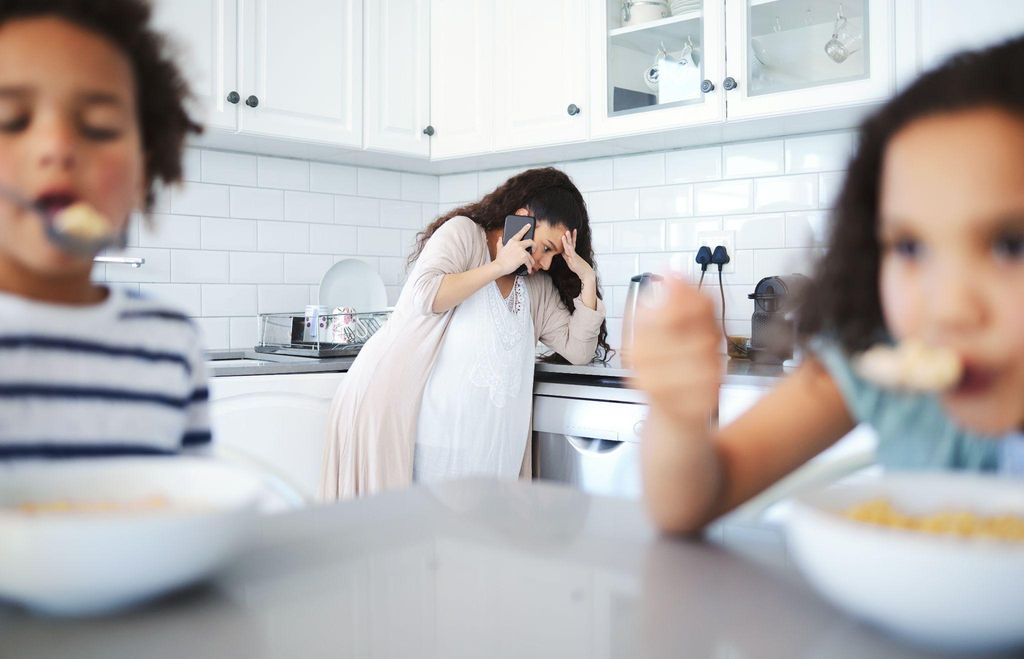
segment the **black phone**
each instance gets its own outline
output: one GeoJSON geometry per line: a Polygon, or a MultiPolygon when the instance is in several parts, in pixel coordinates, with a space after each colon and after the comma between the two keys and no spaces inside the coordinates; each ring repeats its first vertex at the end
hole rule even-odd
{"type": "MultiPolygon", "coordinates": [[[[502,245],[507,244],[524,226],[529,225],[530,227],[528,231],[522,239],[525,240],[534,240],[536,222],[535,218],[530,216],[512,215],[506,215],[504,230],[502,241],[502,245]]],[[[519,276],[525,276],[529,273],[527,267],[523,265],[512,274],[519,276]]],[[[528,248],[528,251],[532,252],[532,248],[528,248]]]]}

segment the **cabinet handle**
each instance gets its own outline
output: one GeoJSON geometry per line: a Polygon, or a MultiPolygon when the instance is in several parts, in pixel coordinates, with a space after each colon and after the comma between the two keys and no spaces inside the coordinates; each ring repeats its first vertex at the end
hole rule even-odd
{"type": "Polygon", "coordinates": [[[570,104],[567,108],[567,113],[571,116],[575,116],[581,113],[581,108],[575,104],[570,104]]]}
{"type": "Polygon", "coordinates": [[[254,95],[251,95],[246,99],[245,104],[253,109],[259,105],[259,101],[258,97],[254,95]]]}
{"type": "Polygon", "coordinates": [[[706,79],[701,82],[701,92],[705,94],[711,93],[715,90],[715,86],[712,81],[706,79]]]}
{"type": "Polygon", "coordinates": [[[435,134],[435,130],[433,126],[432,125],[428,125],[427,127],[423,129],[422,133],[428,136],[432,136],[435,134]]]}
{"type": "Polygon", "coordinates": [[[726,77],[723,82],[723,86],[725,90],[730,91],[736,89],[738,85],[735,79],[731,77],[726,77]]]}
{"type": "Polygon", "coordinates": [[[237,91],[232,91],[227,95],[226,99],[229,103],[234,104],[238,104],[241,97],[237,91]]]}

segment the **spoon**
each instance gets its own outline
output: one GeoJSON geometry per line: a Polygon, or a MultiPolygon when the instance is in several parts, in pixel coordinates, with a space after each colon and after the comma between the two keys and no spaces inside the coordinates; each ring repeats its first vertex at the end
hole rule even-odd
{"type": "Polygon", "coordinates": [[[861,377],[885,388],[923,393],[937,393],[949,390],[958,384],[963,376],[964,366],[960,356],[955,352],[945,348],[929,346],[917,340],[909,339],[896,346],[877,344],[858,356],[854,363],[855,370],[861,377]]]}
{"type": "Polygon", "coordinates": [[[78,235],[74,232],[60,227],[62,219],[69,219],[68,211],[79,213],[91,213],[110,224],[108,220],[84,202],[74,204],[56,213],[52,213],[13,190],[0,185],[0,195],[18,207],[34,213],[43,220],[45,233],[49,241],[62,250],[73,255],[91,258],[98,253],[111,248],[122,249],[127,245],[127,231],[118,233],[108,230],[102,235],[95,237],[78,235]]]}

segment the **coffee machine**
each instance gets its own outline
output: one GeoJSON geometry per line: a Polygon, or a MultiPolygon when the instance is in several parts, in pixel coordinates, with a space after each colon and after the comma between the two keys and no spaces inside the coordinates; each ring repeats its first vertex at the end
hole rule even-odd
{"type": "Polygon", "coordinates": [[[763,278],[758,282],[753,293],[749,294],[748,298],[754,300],[755,309],[751,321],[751,339],[749,351],[751,360],[759,363],[780,364],[793,358],[796,341],[796,316],[803,291],[810,281],[807,277],[799,274],[782,276],[771,276],[763,278]]]}

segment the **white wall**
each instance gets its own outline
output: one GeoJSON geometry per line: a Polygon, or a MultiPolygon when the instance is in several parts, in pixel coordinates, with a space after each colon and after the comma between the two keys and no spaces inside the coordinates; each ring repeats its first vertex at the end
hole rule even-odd
{"type": "MultiPolygon", "coordinates": [[[[98,266],[94,278],[135,288],[169,301],[199,319],[209,348],[249,348],[256,342],[254,317],[257,313],[298,311],[316,300],[319,279],[336,260],[359,257],[380,271],[394,303],[405,276],[405,261],[417,230],[447,208],[480,198],[518,170],[495,170],[439,177],[190,148],[187,153],[186,185],[161,194],[151,228],[141,221],[133,226],[127,254],[146,257],[146,265],[137,270],[118,265],[98,266]]],[[[617,346],[628,279],[637,272],[672,270],[691,273],[698,231],[735,230],[734,272],[724,275],[728,332],[748,335],[752,303],[746,298],[760,277],[808,271],[825,235],[828,214],[854,141],[851,131],[675,151],[559,163],[585,194],[592,221],[599,273],[609,309],[611,342],[617,346]]]]}

